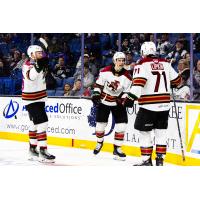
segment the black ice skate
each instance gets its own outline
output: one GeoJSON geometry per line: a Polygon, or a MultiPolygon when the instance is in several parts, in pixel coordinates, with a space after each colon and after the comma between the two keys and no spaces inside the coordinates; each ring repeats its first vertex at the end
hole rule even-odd
{"type": "Polygon", "coordinates": [[[141,162],[143,163],[136,164],[132,166],[153,166],[151,156],[150,158],[144,161],[141,162]]]}
{"type": "Polygon", "coordinates": [[[163,166],[163,162],[164,158],[163,160],[162,156],[158,156],[156,159],[156,166],[163,166]]]}
{"type": "Polygon", "coordinates": [[[114,152],[113,150],[114,159],[117,160],[125,161],[126,155],[126,154],[122,152],[121,147],[119,146],[114,145],[114,152]]]}
{"type": "Polygon", "coordinates": [[[37,146],[34,146],[30,144],[29,153],[29,159],[27,160],[33,161],[37,161],[39,156],[39,153],[37,149],[37,146]]]}
{"type": "Polygon", "coordinates": [[[47,149],[40,149],[39,156],[39,160],[40,162],[53,163],[55,162],[55,158],[57,158],[55,156],[48,153],[47,149]]]}
{"type": "Polygon", "coordinates": [[[93,152],[96,156],[98,153],[99,153],[103,146],[103,142],[97,142],[97,144],[93,152]]]}

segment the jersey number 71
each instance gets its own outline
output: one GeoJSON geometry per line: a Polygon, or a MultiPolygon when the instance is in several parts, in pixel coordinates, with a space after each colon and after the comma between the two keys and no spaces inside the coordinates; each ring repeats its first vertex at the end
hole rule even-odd
{"type": "Polygon", "coordinates": [[[163,77],[165,85],[166,93],[168,91],[167,84],[166,76],[165,71],[164,72],[163,70],[161,75],[159,71],[152,71],[152,74],[156,76],[157,76],[156,81],[154,92],[158,92],[159,89],[161,76],[163,77]]]}

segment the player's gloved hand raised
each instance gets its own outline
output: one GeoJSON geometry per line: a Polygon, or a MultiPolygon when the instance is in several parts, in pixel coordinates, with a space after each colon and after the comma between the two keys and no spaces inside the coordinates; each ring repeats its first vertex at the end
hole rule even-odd
{"type": "Polygon", "coordinates": [[[92,97],[92,101],[95,105],[99,105],[101,102],[101,100],[100,95],[93,95],[92,97]]]}
{"type": "Polygon", "coordinates": [[[49,67],[48,66],[49,61],[48,57],[42,57],[41,59],[37,59],[37,60],[34,66],[35,66],[36,71],[39,73],[44,69],[49,67]]]}

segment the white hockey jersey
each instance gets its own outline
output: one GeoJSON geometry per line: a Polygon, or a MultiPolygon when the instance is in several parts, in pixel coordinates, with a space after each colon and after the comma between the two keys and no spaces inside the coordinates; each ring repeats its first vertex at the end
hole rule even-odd
{"type": "Polygon", "coordinates": [[[47,97],[46,88],[45,76],[43,71],[42,70],[39,74],[35,69],[35,67],[29,62],[31,61],[27,61],[23,64],[22,69],[22,73],[23,77],[22,84],[22,99],[25,105],[36,102],[42,102],[46,101],[47,97]]]}
{"type": "Polygon", "coordinates": [[[179,75],[177,73],[171,66],[171,64],[164,59],[154,58],[144,58],[139,61],[139,63],[134,67],[133,76],[133,83],[131,88],[130,93],[134,95],[138,98],[138,102],[140,106],[146,109],[154,111],[160,111],[169,110],[170,108],[170,93],[171,89],[170,85],[172,85],[176,88],[180,83],[181,79],[179,75]]]}
{"type": "Polygon", "coordinates": [[[115,106],[117,105],[116,100],[119,96],[123,98],[125,98],[130,90],[131,85],[132,83],[132,79],[128,71],[124,69],[120,72],[119,73],[114,70],[114,66],[108,66],[101,70],[98,78],[94,87],[94,92],[97,92],[101,94],[101,102],[106,105],[111,106],[115,106]]]}

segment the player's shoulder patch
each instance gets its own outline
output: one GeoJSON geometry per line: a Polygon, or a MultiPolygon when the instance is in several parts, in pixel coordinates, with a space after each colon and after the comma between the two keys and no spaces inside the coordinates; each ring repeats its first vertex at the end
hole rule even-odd
{"type": "Polygon", "coordinates": [[[112,70],[112,66],[110,65],[111,66],[107,66],[103,68],[100,72],[111,72],[112,70]]]}
{"type": "Polygon", "coordinates": [[[141,65],[146,62],[150,62],[151,60],[151,58],[142,58],[138,61],[137,65],[141,65]]]}
{"type": "Polygon", "coordinates": [[[33,68],[33,63],[32,63],[28,60],[27,62],[26,60],[22,66],[22,70],[24,71],[25,70],[31,70],[29,69],[33,68]]]}
{"type": "Polygon", "coordinates": [[[28,61],[25,61],[24,65],[30,66],[31,64],[30,60],[26,60],[28,61]]]}

